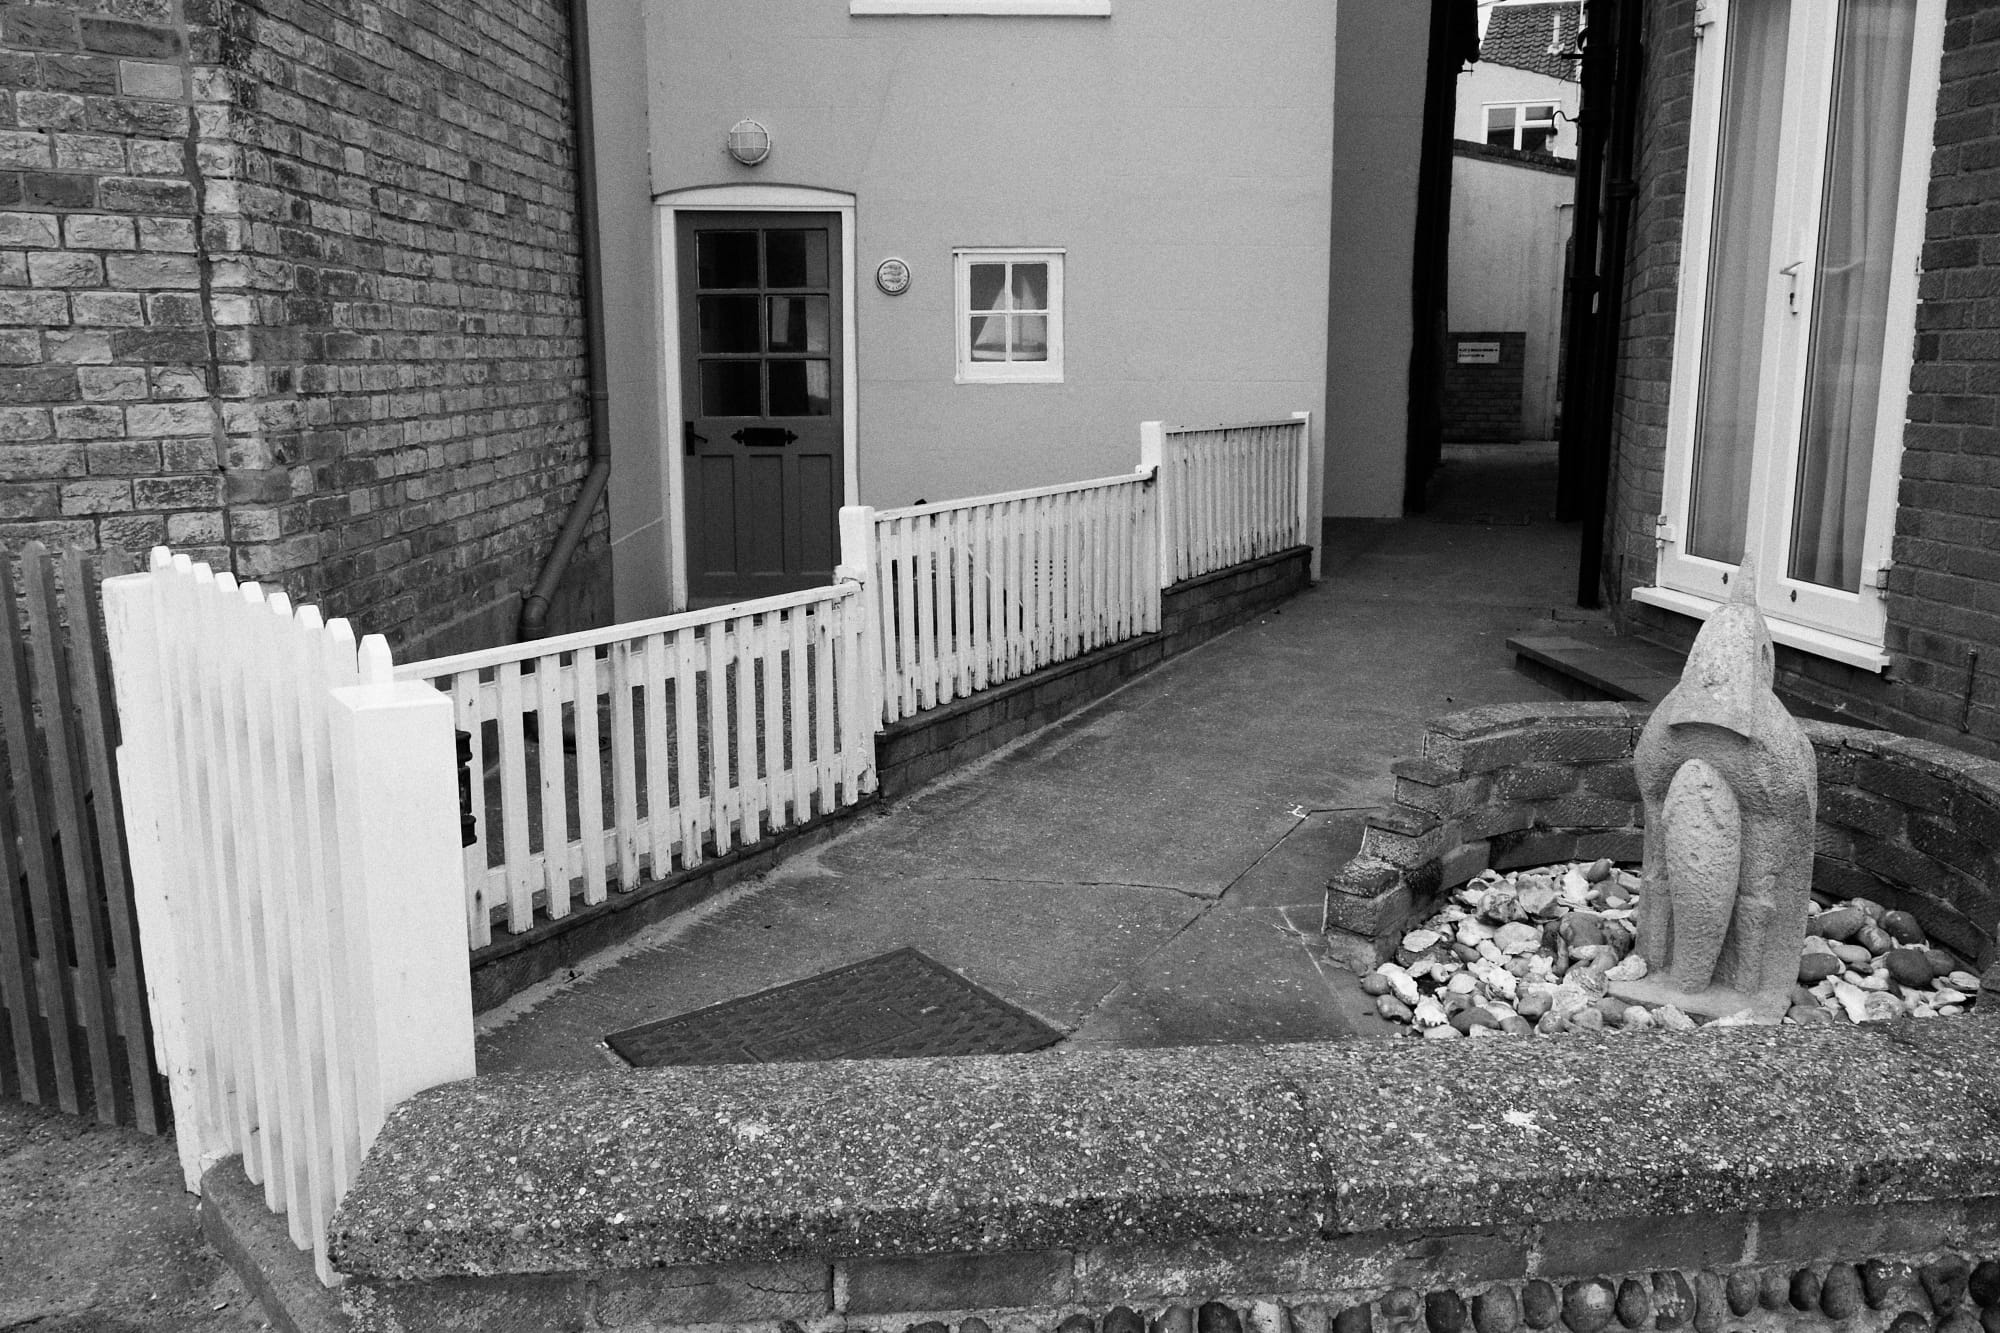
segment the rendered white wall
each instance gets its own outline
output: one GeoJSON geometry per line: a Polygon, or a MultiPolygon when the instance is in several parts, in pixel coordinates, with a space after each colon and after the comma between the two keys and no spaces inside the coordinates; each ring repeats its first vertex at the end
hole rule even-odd
{"type": "Polygon", "coordinates": [[[1331,270],[1326,377],[1328,410],[1324,491],[1325,514],[1332,516],[1384,517],[1402,514],[1412,333],[1412,270],[1430,7],[1407,0],[1340,0],[1338,60],[1334,78],[1334,151],[1332,177],[1331,270]]]}
{"type": "Polygon", "coordinates": [[[860,499],[887,506],[1105,475],[1135,467],[1141,419],[1197,424],[1313,411],[1317,431],[1325,415],[1335,7],[1322,0],[1266,0],[1254,6],[1217,7],[1209,0],[1118,0],[1109,19],[849,15],[842,0],[653,0],[644,6],[652,191],[766,182],[850,191],[856,196],[860,499]],[[955,385],[951,268],[953,246],[1056,246],[1066,248],[1066,382],[1053,385],[955,385]],[[774,136],[771,159],[751,169],[726,156],[724,132],[743,116],[763,122],[774,136]],[[910,290],[893,298],[874,288],[874,267],[891,255],[911,264],[910,290]]]}
{"type": "Polygon", "coordinates": [[[1450,326],[1453,331],[1518,331],[1526,333],[1522,425],[1529,439],[1553,439],[1556,425],[1554,414],[1566,250],[1572,219],[1575,176],[1510,162],[1460,154],[1454,158],[1451,252],[1450,326]]]}

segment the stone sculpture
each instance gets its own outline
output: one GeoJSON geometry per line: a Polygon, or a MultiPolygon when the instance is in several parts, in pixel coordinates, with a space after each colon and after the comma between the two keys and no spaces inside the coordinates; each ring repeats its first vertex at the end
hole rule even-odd
{"type": "Polygon", "coordinates": [[[1731,598],[1698,633],[1679,683],[1658,706],[1642,733],[1633,760],[1645,814],[1644,859],[1636,951],[1649,965],[1646,977],[1612,986],[1618,997],[1649,1005],[1672,1003],[1694,1015],[1723,1016],[1747,1011],[1758,1020],[1776,1022],[1788,1008],[1806,927],[1817,800],[1816,765],[1810,740],[1773,693],[1774,649],[1755,599],[1755,573],[1746,555],[1731,598]]]}

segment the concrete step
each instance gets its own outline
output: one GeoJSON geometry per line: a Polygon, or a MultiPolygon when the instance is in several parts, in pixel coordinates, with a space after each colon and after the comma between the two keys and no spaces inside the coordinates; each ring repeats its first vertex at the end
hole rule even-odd
{"type": "Polygon", "coordinates": [[[1573,699],[1657,703],[1678,682],[1685,659],[1681,654],[1583,622],[1522,633],[1507,640],[1507,646],[1515,655],[1515,670],[1573,699]]]}

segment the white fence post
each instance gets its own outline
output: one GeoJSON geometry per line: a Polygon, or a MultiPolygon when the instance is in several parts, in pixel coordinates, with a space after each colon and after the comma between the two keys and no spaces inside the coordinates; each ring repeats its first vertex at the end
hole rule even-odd
{"type": "Polygon", "coordinates": [[[362,1152],[367,1150],[390,1107],[420,1090],[474,1074],[472,1014],[465,941],[453,712],[450,699],[428,684],[395,680],[385,641],[371,635],[360,645],[361,684],[332,690],[332,740],[340,841],[351,937],[358,946],[353,961],[359,1041],[357,1080],[362,1152]]]}
{"type": "Polygon", "coordinates": [[[177,829],[169,707],[162,670],[168,658],[161,638],[160,587],[154,575],[142,573],[104,579],[102,592],[122,742],[118,750],[119,782],[151,1024],[159,1069],[168,1080],[177,1149],[187,1190],[198,1194],[203,1173],[230,1153],[230,1135],[209,1116],[196,1088],[196,1079],[215,1075],[199,1068],[185,989],[187,972],[175,922],[201,910],[198,904],[182,900],[176,891],[183,878],[169,867],[186,846],[177,829]]]}
{"type": "Polygon", "coordinates": [[[860,583],[859,700],[862,716],[868,719],[871,733],[887,720],[884,710],[887,674],[882,619],[886,590],[882,587],[876,519],[874,506],[843,506],[839,512],[841,555],[835,574],[835,581],[860,583]]]}
{"type": "Polygon", "coordinates": [[[1170,513],[1172,509],[1167,492],[1170,485],[1165,464],[1165,429],[1162,421],[1140,422],[1140,461],[1137,471],[1142,474],[1150,472],[1155,479],[1154,528],[1155,585],[1160,588],[1170,587],[1175,580],[1177,555],[1171,540],[1170,513]]]}
{"type": "Polygon", "coordinates": [[[1293,418],[1301,422],[1300,442],[1297,461],[1298,542],[1311,548],[1309,581],[1319,582],[1321,570],[1320,534],[1313,517],[1318,507],[1311,492],[1312,430],[1311,411],[1294,411],[1293,418]]]}

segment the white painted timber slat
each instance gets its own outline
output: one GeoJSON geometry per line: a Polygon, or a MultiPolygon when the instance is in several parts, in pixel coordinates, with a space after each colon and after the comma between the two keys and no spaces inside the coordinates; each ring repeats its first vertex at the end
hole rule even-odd
{"type": "Polygon", "coordinates": [[[600,706],[604,672],[597,647],[587,647],[574,651],[571,677],[574,684],[573,716],[574,720],[581,866],[584,902],[591,906],[606,900],[609,874],[603,792],[603,758],[600,740],[600,706]]]}
{"type": "Polygon", "coordinates": [[[542,842],[542,891],[547,915],[552,921],[566,917],[571,909],[570,840],[567,819],[568,789],[564,746],[562,669],[559,655],[551,654],[535,659],[535,711],[538,719],[537,744],[542,842]]]}
{"type": "MultiPolygon", "coordinates": [[[[659,798],[662,804],[653,872],[655,878],[664,878],[673,871],[672,844],[677,835],[681,866],[687,869],[702,863],[709,834],[715,825],[719,789],[711,784],[708,797],[702,796],[702,771],[699,739],[701,712],[699,691],[701,666],[707,643],[691,628],[662,637],[662,651],[671,661],[670,675],[674,704],[674,770],[677,781],[676,823],[668,821],[668,791],[663,781],[659,798]],[[678,827],[678,835],[665,831],[678,827]]],[[[710,625],[707,634],[717,633],[716,626],[710,625]]],[[[665,744],[662,740],[662,752],[664,769],[665,744]]],[[[716,688],[712,677],[708,688],[716,688]]]]}
{"type": "Polygon", "coordinates": [[[501,823],[505,858],[508,929],[522,934],[533,926],[535,884],[531,874],[524,716],[525,695],[520,661],[510,661],[495,668],[499,716],[497,720],[501,795],[501,823]]]}
{"type": "Polygon", "coordinates": [[[643,653],[630,640],[609,644],[608,666],[610,679],[610,747],[615,828],[613,846],[620,891],[630,892],[641,882],[637,752],[633,701],[634,667],[643,653]]]}
{"type": "Polygon", "coordinates": [[[717,854],[726,854],[733,845],[733,819],[740,806],[731,782],[729,752],[730,716],[728,705],[728,665],[731,652],[729,627],[725,622],[707,626],[706,642],[708,749],[706,766],[713,798],[713,838],[717,854]]]}

